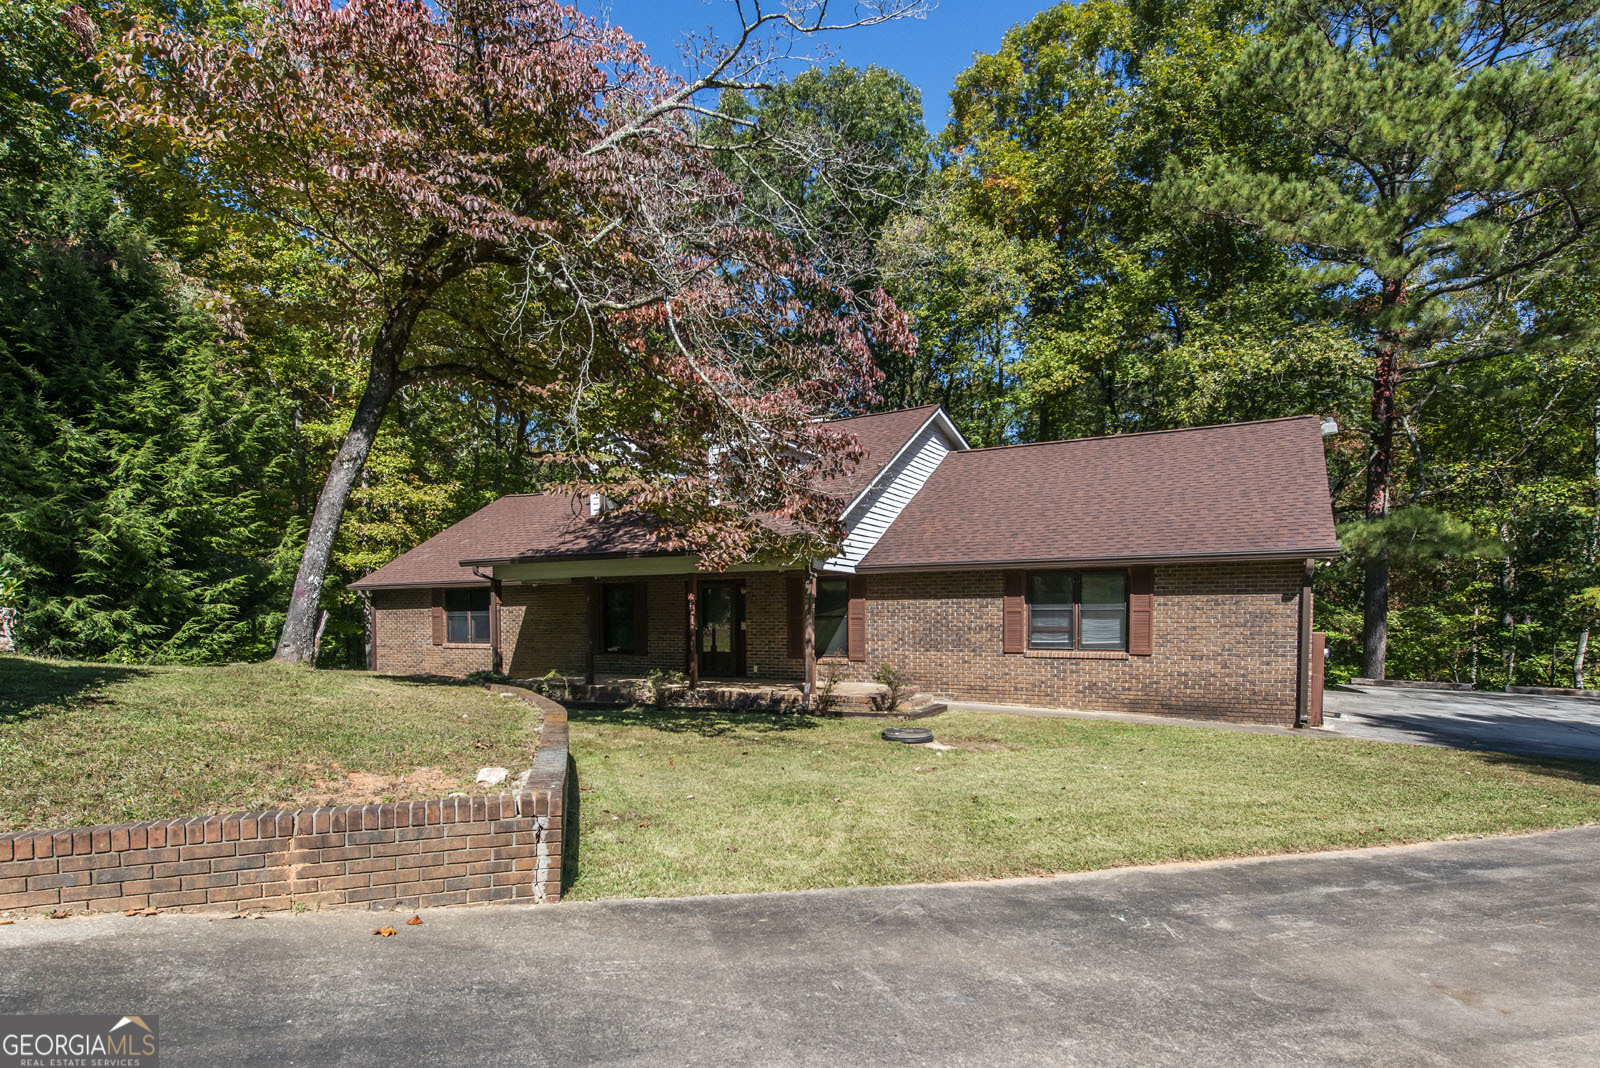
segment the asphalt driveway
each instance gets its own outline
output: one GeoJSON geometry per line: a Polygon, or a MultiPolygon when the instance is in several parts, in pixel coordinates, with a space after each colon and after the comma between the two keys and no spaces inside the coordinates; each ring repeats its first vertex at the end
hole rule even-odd
{"type": "Polygon", "coordinates": [[[1600,699],[1475,692],[1454,692],[1366,686],[1357,692],[1329,690],[1324,695],[1324,713],[1340,713],[1339,718],[1325,717],[1326,728],[1334,732],[1365,738],[1534,755],[1600,760],[1600,699]]]}
{"type": "Polygon", "coordinates": [[[985,884],[429,911],[415,928],[393,914],[327,913],[248,920],[197,917],[30,919],[0,930],[0,1012],[81,1011],[158,1014],[165,1064],[296,1065],[950,1065],[1380,1065],[1589,1066],[1600,1059],[1600,827],[1533,836],[985,884]],[[382,921],[401,932],[387,940],[368,933],[382,921]]]}

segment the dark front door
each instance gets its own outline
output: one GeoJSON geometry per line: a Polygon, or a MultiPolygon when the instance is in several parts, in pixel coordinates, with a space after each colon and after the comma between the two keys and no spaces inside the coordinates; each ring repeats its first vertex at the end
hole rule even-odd
{"type": "Polygon", "coordinates": [[[700,674],[704,677],[734,677],[742,675],[743,609],[740,587],[733,583],[701,583],[699,593],[697,632],[700,674]]]}

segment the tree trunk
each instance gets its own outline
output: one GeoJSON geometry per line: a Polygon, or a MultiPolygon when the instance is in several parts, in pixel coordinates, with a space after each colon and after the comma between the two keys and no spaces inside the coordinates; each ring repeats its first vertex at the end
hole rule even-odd
{"type": "MultiPolygon", "coordinates": [[[[1586,561],[1589,567],[1589,582],[1593,584],[1596,564],[1600,559],[1600,400],[1597,400],[1592,410],[1592,427],[1594,443],[1594,453],[1592,469],[1592,482],[1595,495],[1594,508],[1586,561]]],[[[1586,659],[1591,628],[1587,624],[1579,635],[1573,666],[1574,686],[1579,689],[1584,689],[1586,672],[1586,659]]]]}
{"type": "Polygon", "coordinates": [[[423,302],[422,298],[407,298],[391,311],[373,344],[366,386],[352,418],[352,422],[325,481],[314,510],[288,610],[274,657],[276,661],[311,666],[315,660],[318,614],[331,554],[347,502],[360,476],[389,405],[399,385],[398,359],[406,346],[423,302]]]}
{"type": "Polygon", "coordinates": [[[1372,679],[1384,679],[1386,669],[1389,554],[1385,551],[1364,566],[1364,607],[1362,677],[1372,679]]]}
{"type": "Polygon", "coordinates": [[[1473,610],[1473,619],[1470,646],[1470,684],[1475,690],[1479,674],[1479,661],[1480,647],[1479,630],[1481,607],[1475,596],[1473,610]]]}
{"type": "MultiPolygon", "coordinates": [[[[1371,399],[1372,443],[1367,469],[1365,518],[1376,521],[1387,515],[1390,504],[1398,381],[1398,337],[1393,330],[1381,330],[1371,399]]],[[[1362,675],[1367,678],[1384,679],[1386,670],[1389,561],[1385,550],[1365,565],[1364,574],[1362,675]]],[[[1399,301],[1400,284],[1386,281],[1384,285],[1384,304],[1391,305],[1399,301]]]]}

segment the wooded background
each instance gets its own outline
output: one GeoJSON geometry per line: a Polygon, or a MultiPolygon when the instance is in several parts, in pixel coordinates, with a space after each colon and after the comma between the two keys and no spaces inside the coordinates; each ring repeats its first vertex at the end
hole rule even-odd
{"type": "MultiPolygon", "coordinates": [[[[1427,3],[1268,6],[1213,0],[1093,0],[1041,10],[956,78],[945,132],[929,137],[918,91],[893,71],[829,66],[756,90],[726,89],[696,124],[720,170],[744,192],[745,209],[864,293],[880,286],[910,318],[917,348],[878,345],[875,409],[941,402],[975,446],[1151,430],[1312,412],[1337,421],[1326,450],[1345,559],[1318,570],[1316,625],[1330,634],[1330,682],[1385,666],[1389,677],[1465,680],[1483,687],[1584,683],[1590,627],[1600,615],[1600,365],[1597,248],[1600,113],[1593,4],[1427,3]],[[850,161],[793,147],[854,145],[850,161]]],[[[108,660],[209,662],[260,659],[273,651],[314,505],[364,386],[367,322],[329,317],[349,281],[284,228],[172,178],[141,140],[82,105],[105,81],[67,4],[38,0],[0,7],[0,589],[21,610],[19,645],[36,653],[108,660]]],[[[466,376],[413,382],[398,390],[338,531],[326,590],[322,666],[361,662],[359,604],[342,586],[505,493],[534,491],[575,477],[549,409],[521,383],[466,376]]],[[[140,1],[87,14],[101,24],[138,17],[226,33],[254,17],[246,2],[184,9],[140,1]]]]}

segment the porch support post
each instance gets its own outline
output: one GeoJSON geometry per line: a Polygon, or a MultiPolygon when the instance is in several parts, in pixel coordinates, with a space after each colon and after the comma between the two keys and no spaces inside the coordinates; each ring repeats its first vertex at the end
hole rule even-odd
{"type": "Polygon", "coordinates": [[[594,578],[585,579],[585,603],[586,609],[585,630],[586,634],[584,671],[586,686],[595,686],[595,647],[599,608],[597,583],[594,578]]]}
{"type": "Polygon", "coordinates": [[[816,681],[815,622],[816,576],[808,562],[803,588],[804,593],[803,628],[804,695],[808,708],[814,694],[816,681]]]}
{"type": "Polygon", "coordinates": [[[501,611],[502,585],[500,580],[491,577],[491,611],[490,626],[491,668],[494,673],[501,674],[505,671],[502,653],[501,611]]]}
{"type": "Polygon", "coordinates": [[[687,673],[689,690],[697,689],[699,681],[699,671],[697,643],[697,605],[698,577],[690,577],[686,582],[687,626],[687,673]]]}

